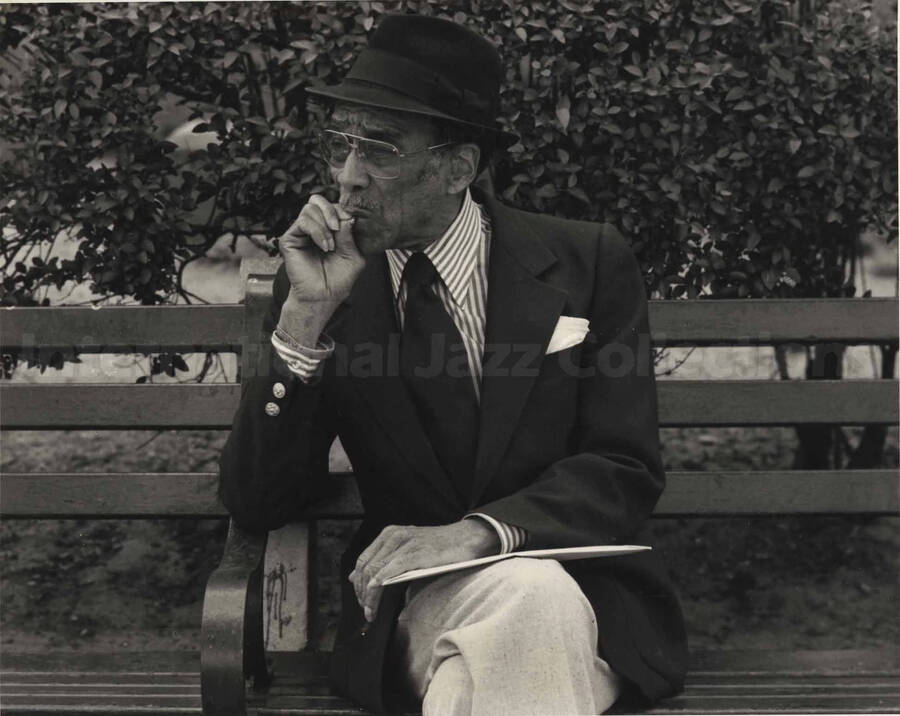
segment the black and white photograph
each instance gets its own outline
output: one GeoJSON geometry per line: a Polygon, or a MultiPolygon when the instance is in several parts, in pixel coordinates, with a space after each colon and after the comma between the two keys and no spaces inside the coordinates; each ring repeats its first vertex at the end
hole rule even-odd
{"type": "Polygon", "coordinates": [[[263,0],[240,2],[0,2],[0,713],[9,714],[560,716],[591,714],[900,713],[900,274],[898,270],[898,12],[896,0],[263,0]]]}

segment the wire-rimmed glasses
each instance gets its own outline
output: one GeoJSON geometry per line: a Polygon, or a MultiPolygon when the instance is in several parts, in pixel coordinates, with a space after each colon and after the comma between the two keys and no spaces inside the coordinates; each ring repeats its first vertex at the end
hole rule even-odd
{"type": "Polygon", "coordinates": [[[375,178],[391,179],[399,177],[403,160],[407,157],[451,145],[450,142],[429,146],[419,150],[403,153],[394,145],[388,142],[372,139],[334,130],[327,129],[320,131],[318,136],[319,146],[323,159],[333,168],[342,169],[353,149],[369,175],[375,178]]]}

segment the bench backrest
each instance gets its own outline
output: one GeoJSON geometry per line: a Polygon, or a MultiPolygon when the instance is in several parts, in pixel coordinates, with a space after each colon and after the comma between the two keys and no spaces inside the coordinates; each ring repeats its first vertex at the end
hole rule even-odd
{"type": "MultiPolygon", "coordinates": [[[[247,287],[245,305],[75,308],[71,307],[0,309],[0,347],[4,351],[111,353],[232,351],[240,354],[244,376],[253,371],[263,344],[259,329],[270,296],[274,262],[245,260],[242,270],[247,287]]],[[[898,340],[897,300],[896,299],[806,299],[651,301],[650,314],[654,346],[768,346],[778,344],[896,344],[898,340]]],[[[858,380],[659,380],[660,422],[662,426],[895,425],[898,421],[898,381],[894,379],[858,380]]],[[[4,381],[0,386],[0,426],[4,429],[228,429],[240,395],[240,384],[35,384],[4,381]]],[[[833,471],[671,472],[656,516],[695,515],[837,513],[896,514],[900,508],[897,472],[890,469],[833,471]]],[[[3,474],[0,489],[0,515],[7,517],[84,517],[103,518],[218,517],[226,515],[216,496],[217,473],[77,473],[3,474]]],[[[338,473],[346,485],[331,502],[317,509],[311,518],[357,516],[361,510],[348,474],[338,473]]]]}

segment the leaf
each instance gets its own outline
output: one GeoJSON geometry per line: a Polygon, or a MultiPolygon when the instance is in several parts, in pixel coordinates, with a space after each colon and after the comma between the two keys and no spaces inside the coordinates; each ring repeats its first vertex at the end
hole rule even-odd
{"type": "Polygon", "coordinates": [[[795,154],[798,151],[802,144],[801,140],[797,138],[791,138],[788,143],[789,151],[791,155],[795,154]]]}
{"type": "Polygon", "coordinates": [[[556,116],[564,131],[567,130],[571,118],[570,111],[570,101],[568,96],[562,95],[556,108],[556,116]]]}
{"type": "Polygon", "coordinates": [[[271,136],[267,136],[262,139],[260,145],[260,150],[262,154],[270,147],[278,142],[278,138],[271,136]]]}
{"type": "Polygon", "coordinates": [[[761,278],[764,284],[767,289],[772,290],[777,282],[777,276],[776,272],[772,269],[766,269],[762,274],[761,278]]]}
{"type": "Polygon", "coordinates": [[[591,204],[591,202],[584,190],[579,187],[572,187],[567,190],[570,195],[581,201],[586,204],[591,204]]]}
{"type": "Polygon", "coordinates": [[[566,44],[566,39],[564,33],[559,28],[555,28],[550,32],[556,40],[562,44],[566,44]]]}
{"type": "Polygon", "coordinates": [[[227,69],[240,57],[240,53],[233,51],[228,51],[225,55],[223,61],[223,67],[227,69]]]}
{"type": "Polygon", "coordinates": [[[806,165],[797,172],[797,177],[802,179],[804,178],[808,178],[816,174],[816,168],[810,165],[806,165]]]}
{"type": "Polygon", "coordinates": [[[67,101],[63,99],[59,99],[54,103],[53,110],[54,114],[56,118],[60,118],[63,113],[66,109],[67,105],[67,101]]]}
{"type": "Polygon", "coordinates": [[[755,109],[754,104],[746,100],[744,100],[733,106],[736,111],[751,111],[755,109]]]}
{"type": "Polygon", "coordinates": [[[626,65],[622,68],[630,74],[636,77],[641,78],[644,76],[640,68],[635,65],[626,65]]]}
{"type": "Polygon", "coordinates": [[[527,42],[528,37],[527,32],[523,27],[520,26],[515,29],[515,35],[524,42],[527,42]]]}

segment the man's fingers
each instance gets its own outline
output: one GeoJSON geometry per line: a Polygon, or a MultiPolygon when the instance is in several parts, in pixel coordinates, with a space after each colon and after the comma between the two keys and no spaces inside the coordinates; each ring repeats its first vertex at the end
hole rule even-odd
{"type": "Polygon", "coordinates": [[[303,249],[311,242],[315,243],[322,251],[328,251],[333,241],[330,230],[325,227],[321,220],[317,220],[304,210],[287,231],[279,239],[279,245],[285,248],[303,249]]]}
{"type": "Polygon", "coordinates": [[[357,572],[366,572],[370,578],[374,573],[372,565],[380,565],[389,559],[392,554],[410,538],[410,528],[399,526],[389,526],[384,528],[377,538],[360,555],[355,566],[357,572]]]}
{"type": "Polygon", "coordinates": [[[353,584],[357,599],[366,616],[367,620],[371,620],[374,616],[380,596],[381,586],[374,577],[396,558],[397,554],[408,540],[409,534],[406,528],[395,526],[388,526],[379,535],[360,556],[349,578],[353,584]]]}
{"type": "Polygon", "coordinates": [[[292,233],[293,227],[278,239],[279,249],[283,254],[285,250],[296,249],[306,249],[313,241],[308,234],[302,232],[292,233]]]}
{"type": "Polygon", "coordinates": [[[369,561],[375,554],[381,550],[385,542],[389,539],[396,533],[398,528],[395,526],[389,526],[384,528],[372,542],[360,553],[355,566],[357,571],[369,561]]]}
{"type": "Polygon", "coordinates": [[[367,621],[371,622],[375,619],[383,588],[380,583],[371,585],[367,591],[362,604],[364,615],[367,621]]]}
{"type": "Polygon", "coordinates": [[[338,231],[341,217],[336,206],[320,195],[312,195],[309,200],[308,206],[317,208],[322,216],[326,226],[333,231],[338,231]]]}
{"type": "Polygon", "coordinates": [[[346,220],[341,220],[338,231],[334,234],[337,252],[343,256],[358,258],[360,254],[353,237],[353,228],[355,224],[355,218],[352,217],[346,220]]]}
{"type": "Polygon", "coordinates": [[[298,228],[311,237],[314,242],[324,253],[334,249],[334,238],[330,229],[322,221],[304,212],[301,216],[298,222],[298,228]]]}

